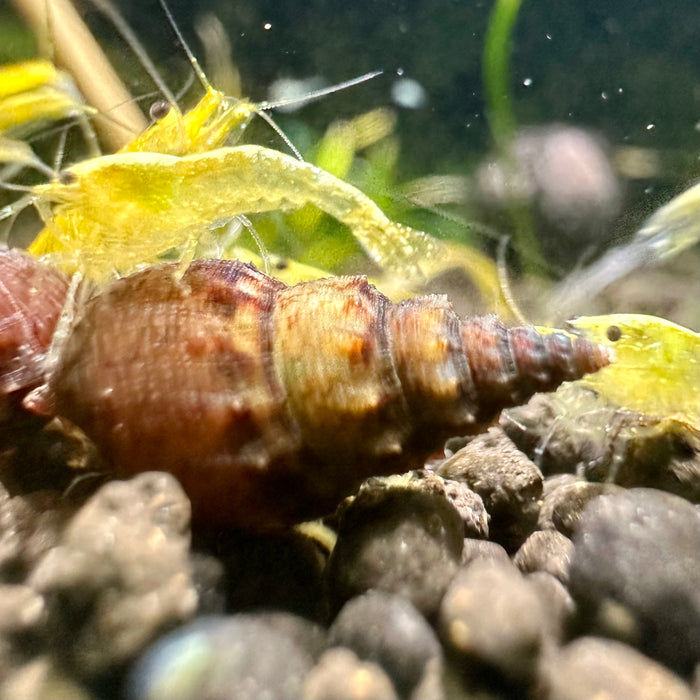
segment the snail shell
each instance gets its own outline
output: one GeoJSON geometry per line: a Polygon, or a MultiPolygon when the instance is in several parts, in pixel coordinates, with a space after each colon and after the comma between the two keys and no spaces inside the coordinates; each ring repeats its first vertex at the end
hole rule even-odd
{"type": "Polygon", "coordinates": [[[153,469],[168,470],[179,479],[192,501],[194,517],[205,523],[271,530],[328,512],[366,476],[404,471],[418,465],[450,435],[481,432],[502,408],[526,401],[533,392],[555,389],[562,381],[576,379],[609,363],[605,349],[561,334],[541,335],[532,327],[506,328],[495,316],[460,320],[445,297],[429,296],[395,305],[361,277],[340,277],[288,286],[238,261],[196,261],[179,280],[172,266],[153,267],[118,281],[88,304],[67,342],[49,388],[56,412],[81,427],[121,475],[153,469]]]}
{"type": "Polygon", "coordinates": [[[18,250],[0,250],[0,397],[5,398],[12,394],[21,395],[38,385],[43,380],[45,357],[64,303],[68,287],[68,280],[62,273],[18,250]]]}

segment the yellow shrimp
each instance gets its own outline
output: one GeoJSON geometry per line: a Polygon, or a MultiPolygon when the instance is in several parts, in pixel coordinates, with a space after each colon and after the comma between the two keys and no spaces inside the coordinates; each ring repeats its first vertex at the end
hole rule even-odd
{"type": "MultiPolygon", "coordinates": [[[[505,311],[494,263],[462,246],[440,242],[427,234],[389,220],[372,200],[351,185],[310,164],[274,150],[258,146],[224,147],[225,143],[236,139],[255,114],[261,114],[271,106],[228,97],[210,85],[196,60],[183,42],[192,65],[207,92],[193,109],[182,115],[173,102],[153,125],[114,155],[86,160],[67,169],[51,182],[34,188],[34,201],[47,226],[29,248],[34,255],[56,254],[64,269],[80,269],[93,278],[104,279],[115,273],[124,274],[176,247],[184,260],[190,259],[204,231],[242,214],[298,209],[310,203],[348,226],[373,261],[393,277],[414,285],[450,266],[465,266],[496,311],[505,311]]],[[[369,74],[339,86],[343,87],[374,77],[369,74]]],[[[311,95],[325,94],[338,86],[311,95]]]]}
{"type": "Polygon", "coordinates": [[[612,314],[603,316],[581,317],[570,322],[574,329],[583,333],[592,341],[610,346],[615,351],[616,361],[597,375],[585,378],[582,382],[594,389],[610,402],[623,408],[682,425],[698,434],[700,430],[700,334],[664,319],[640,314],[612,314]]]}
{"type": "Polygon", "coordinates": [[[182,157],[140,152],[119,154],[86,160],[63,171],[59,180],[33,188],[39,204],[56,203],[52,211],[45,213],[49,229],[65,248],[76,251],[97,272],[112,268],[122,273],[174,247],[196,241],[195,235],[215,223],[230,219],[240,214],[295,209],[312,204],[347,225],[377,264],[415,278],[429,275],[436,264],[442,266],[444,246],[426,234],[389,220],[375,203],[351,185],[308,163],[269,148],[253,145],[234,146],[182,157]]]}

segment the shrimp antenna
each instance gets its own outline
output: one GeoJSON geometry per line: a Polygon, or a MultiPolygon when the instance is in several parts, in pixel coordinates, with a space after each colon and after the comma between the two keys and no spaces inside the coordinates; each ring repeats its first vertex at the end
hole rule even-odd
{"type": "Polygon", "coordinates": [[[302,155],[282,129],[275,121],[270,114],[256,106],[255,113],[263,119],[275,132],[279,136],[295,157],[298,160],[303,161],[304,159],[302,155]]]}
{"type": "Polygon", "coordinates": [[[91,0],[92,4],[109,19],[137,57],[162,94],[175,109],[177,109],[176,99],[165,83],[140,41],[111,0],[91,0]]]}
{"type": "Polygon", "coordinates": [[[302,96],[274,101],[263,101],[257,105],[262,110],[272,110],[281,107],[310,102],[342,90],[365,82],[383,74],[383,70],[375,70],[354,78],[344,81],[340,83],[310,92],[302,96]]]}
{"type": "Polygon", "coordinates": [[[341,90],[364,82],[382,74],[384,71],[378,70],[367,73],[363,75],[328,87],[317,90],[297,98],[284,99],[270,102],[265,101],[255,105],[255,110],[256,114],[266,121],[271,128],[275,131],[292,153],[299,160],[304,160],[301,154],[268,112],[279,107],[297,104],[302,105],[341,90]]]}
{"type": "Polygon", "coordinates": [[[183,35],[176,23],[171,11],[167,5],[165,0],[158,0],[161,7],[176,37],[184,50],[197,77],[205,89],[209,90],[211,86],[207,78],[198,61],[185,40],[183,35]]]}

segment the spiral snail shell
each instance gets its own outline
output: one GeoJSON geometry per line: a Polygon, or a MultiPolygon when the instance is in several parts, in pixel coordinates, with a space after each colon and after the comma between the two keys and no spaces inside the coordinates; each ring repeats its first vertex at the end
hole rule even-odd
{"type": "Polygon", "coordinates": [[[179,479],[192,501],[194,518],[210,524],[270,530],[328,512],[366,476],[404,471],[417,466],[450,435],[480,432],[502,408],[526,401],[534,392],[553,390],[561,383],[595,371],[610,362],[605,348],[560,334],[542,335],[531,327],[507,328],[494,316],[460,320],[445,297],[431,295],[395,305],[361,277],[338,277],[289,286],[238,261],[195,261],[180,280],[173,266],[152,267],[122,279],[88,302],[66,343],[48,388],[56,413],[74,422],[91,438],[118,474],[127,475],[150,469],[168,470],[179,479]]]}

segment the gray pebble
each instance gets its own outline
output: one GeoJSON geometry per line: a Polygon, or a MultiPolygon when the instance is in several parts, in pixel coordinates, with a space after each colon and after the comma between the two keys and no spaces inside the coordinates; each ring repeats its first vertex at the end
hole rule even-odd
{"type": "Polygon", "coordinates": [[[389,674],[401,696],[407,695],[420,680],[424,672],[426,664],[431,658],[441,658],[442,653],[440,644],[433,630],[426,620],[408,600],[379,591],[370,591],[347,602],[329,628],[328,641],[330,646],[343,646],[353,650],[360,659],[376,662],[389,674]]]}
{"type": "Polygon", "coordinates": [[[299,617],[281,612],[258,612],[224,616],[203,616],[160,639],[134,666],[127,683],[127,697],[132,700],[258,700],[265,698],[279,700],[293,700],[301,696],[303,682],[313,667],[324,638],[322,628],[299,617]]]}
{"type": "Polygon", "coordinates": [[[547,655],[541,667],[541,700],[590,700],[594,698],[633,698],[637,700],[693,700],[694,696],[690,689],[681,679],[666,668],[627,645],[612,640],[593,637],[581,637],[556,652],[547,655]]]}
{"type": "Polygon", "coordinates": [[[372,480],[345,509],[340,518],[337,542],[328,563],[327,576],[332,606],[337,610],[349,599],[371,589],[378,589],[408,598],[423,614],[430,615],[436,611],[447,586],[458,569],[463,542],[463,523],[457,511],[444,495],[400,486],[385,487],[379,480],[372,480]]]}
{"type": "Polygon", "coordinates": [[[529,536],[514,556],[513,561],[523,574],[538,571],[545,571],[556,577],[564,584],[568,584],[570,562],[574,547],[571,540],[559,532],[554,530],[536,531],[529,536]]]}
{"type": "Polygon", "coordinates": [[[545,631],[545,642],[554,645],[558,645],[566,638],[577,610],[576,604],[566,587],[561,583],[559,579],[550,574],[543,571],[538,571],[525,576],[526,580],[536,589],[541,601],[544,615],[545,631]]]}
{"type": "Polygon", "coordinates": [[[576,481],[572,483],[564,483],[557,488],[553,488],[543,499],[538,519],[538,529],[543,530],[557,530],[567,537],[571,537],[578,527],[583,511],[589,502],[601,495],[619,494],[624,493],[624,489],[614,484],[600,483],[593,483],[582,481],[576,481]]]}
{"type": "Polygon", "coordinates": [[[601,629],[605,634],[633,640],[645,652],[683,675],[689,675],[700,658],[700,516],[693,506],[679,497],[652,489],[631,489],[619,495],[599,497],[588,506],[574,540],[575,549],[570,572],[570,590],[581,606],[582,618],[588,629],[601,629]]]}
{"type": "Polygon", "coordinates": [[[461,561],[462,567],[465,567],[475,559],[482,557],[488,559],[495,559],[505,563],[509,563],[510,559],[504,547],[494,542],[469,538],[464,539],[461,561]]]}
{"type": "Polygon", "coordinates": [[[440,628],[445,642],[464,662],[471,669],[486,667],[498,670],[509,682],[527,683],[532,679],[538,660],[544,629],[542,605],[537,591],[511,563],[505,564],[493,560],[477,559],[457,575],[446,592],[440,610],[440,628]]]}
{"type": "Polygon", "coordinates": [[[500,428],[491,428],[487,433],[477,436],[467,446],[445,461],[437,471],[442,477],[466,483],[471,489],[480,495],[491,519],[489,525],[491,539],[503,545],[510,551],[516,550],[535,526],[539,509],[539,501],[542,491],[542,475],[538,468],[514,445],[500,428]]]}
{"type": "Polygon", "coordinates": [[[376,664],[369,661],[361,661],[350,649],[336,648],[325,652],[305,679],[301,695],[302,700],[398,700],[398,696],[387,674],[376,664]]]}
{"type": "Polygon", "coordinates": [[[101,487],[78,512],[62,534],[59,545],[47,552],[31,574],[27,583],[46,598],[49,636],[55,635],[52,646],[77,673],[87,677],[98,675],[131,659],[163,629],[189,617],[196,610],[197,598],[191,579],[187,555],[189,544],[189,503],[177,481],[170,475],[158,472],[143,473],[128,481],[112,481],[101,487]]]}

